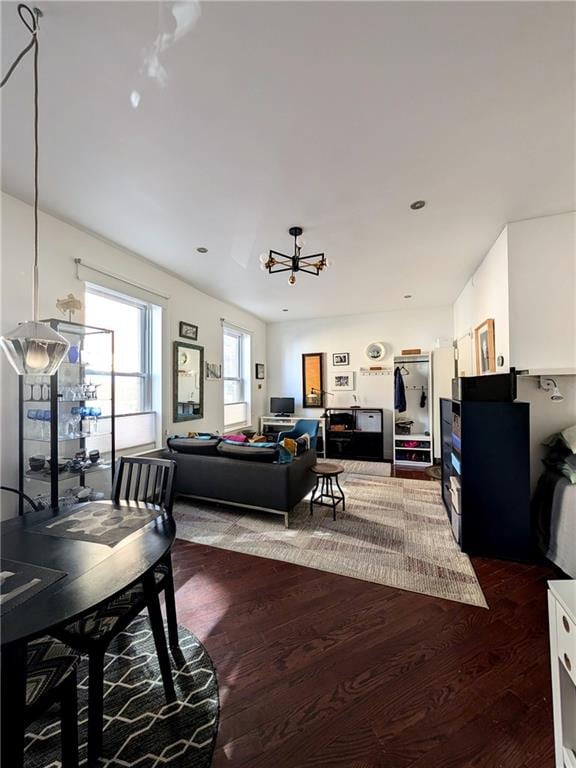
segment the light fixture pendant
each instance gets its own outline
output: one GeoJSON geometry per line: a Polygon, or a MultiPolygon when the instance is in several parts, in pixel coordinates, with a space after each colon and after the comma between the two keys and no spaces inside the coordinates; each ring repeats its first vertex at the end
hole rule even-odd
{"type": "Polygon", "coordinates": [[[34,253],[33,280],[33,320],[22,324],[12,331],[0,337],[0,344],[4,350],[9,361],[19,375],[51,375],[56,372],[67,353],[70,345],[67,339],[47,325],[39,322],[38,267],[38,76],[38,19],[43,15],[38,8],[31,9],[24,4],[19,4],[17,9],[20,19],[30,32],[32,37],[29,43],[18,56],[1,82],[0,87],[4,87],[18,64],[29,50],[34,50],[33,78],[34,102],[34,253]]]}
{"type": "Polygon", "coordinates": [[[301,256],[303,244],[301,237],[304,230],[300,227],[292,227],[287,231],[294,239],[293,256],[288,256],[272,249],[259,257],[260,267],[263,271],[267,271],[271,274],[287,271],[291,273],[288,279],[288,285],[293,286],[296,282],[296,272],[303,272],[317,276],[329,266],[324,253],[319,253],[308,256],[301,256]]]}

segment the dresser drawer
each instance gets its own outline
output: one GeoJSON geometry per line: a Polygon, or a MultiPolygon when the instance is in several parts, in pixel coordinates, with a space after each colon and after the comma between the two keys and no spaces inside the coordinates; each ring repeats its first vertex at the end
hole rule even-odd
{"type": "Polygon", "coordinates": [[[573,681],[576,683],[576,625],[565,613],[561,606],[557,603],[557,628],[556,626],[557,635],[558,655],[563,664],[573,681]]]}

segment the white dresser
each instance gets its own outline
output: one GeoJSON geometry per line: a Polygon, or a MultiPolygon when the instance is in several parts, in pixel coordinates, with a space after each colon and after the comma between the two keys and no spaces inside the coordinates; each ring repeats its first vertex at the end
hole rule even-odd
{"type": "Polygon", "coordinates": [[[548,594],[553,704],[556,762],[556,768],[576,768],[576,580],[555,580],[548,582],[549,590],[548,594]]]}

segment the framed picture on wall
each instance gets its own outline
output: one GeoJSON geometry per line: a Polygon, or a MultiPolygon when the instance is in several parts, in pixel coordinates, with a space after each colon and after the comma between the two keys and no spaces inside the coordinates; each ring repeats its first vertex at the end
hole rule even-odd
{"type": "Polygon", "coordinates": [[[259,380],[263,380],[265,377],[265,365],[261,363],[256,363],[255,366],[255,378],[259,380]]]}
{"type": "Polygon", "coordinates": [[[354,382],[354,372],[350,371],[342,371],[331,375],[331,390],[348,391],[352,391],[355,389],[354,382]]]}
{"type": "Polygon", "coordinates": [[[195,325],[183,321],[179,321],[179,333],[180,337],[195,341],[197,341],[198,337],[198,327],[195,325]]]}
{"type": "Polygon", "coordinates": [[[496,370],[495,341],[495,328],[493,319],[488,319],[475,328],[476,374],[480,375],[497,371],[496,370]]]}
{"type": "Polygon", "coordinates": [[[349,359],[349,353],[333,353],[332,358],[332,362],[333,366],[348,366],[350,362],[349,359]]]}
{"type": "Polygon", "coordinates": [[[206,379],[211,380],[218,380],[222,378],[222,365],[218,363],[212,363],[206,362],[206,379]]]}

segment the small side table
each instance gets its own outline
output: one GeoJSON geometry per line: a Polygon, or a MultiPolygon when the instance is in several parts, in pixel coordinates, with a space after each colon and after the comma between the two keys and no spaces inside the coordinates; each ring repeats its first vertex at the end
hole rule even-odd
{"type": "Polygon", "coordinates": [[[323,506],[332,508],[333,514],[333,520],[336,520],[336,512],[338,504],[342,503],[342,510],[345,511],[345,498],[344,493],[339,484],[338,476],[344,472],[344,468],[340,465],[327,463],[318,463],[310,469],[317,477],[315,486],[312,492],[310,503],[310,515],[313,515],[314,505],[323,506]],[[335,481],[338,493],[335,493],[333,481],[335,481]],[[329,501],[324,501],[324,499],[329,499],[329,501]]]}

